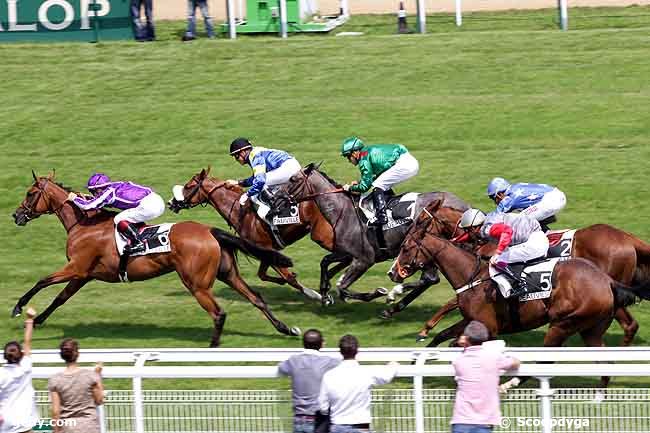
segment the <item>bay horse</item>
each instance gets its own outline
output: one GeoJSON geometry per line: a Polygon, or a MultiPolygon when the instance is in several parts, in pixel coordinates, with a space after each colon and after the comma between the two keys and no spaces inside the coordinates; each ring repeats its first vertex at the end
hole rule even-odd
{"type": "MultiPolygon", "coordinates": [[[[633,288],[614,280],[602,270],[586,259],[573,258],[557,262],[551,278],[552,290],[550,298],[534,300],[521,303],[516,298],[507,300],[500,296],[496,284],[489,276],[488,265],[479,255],[456,246],[450,241],[432,235],[429,223],[411,232],[404,242],[397,258],[391,278],[398,283],[414,273],[433,265],[437,266],[457,293],[458,306],[465,321],[478,320],[484,323],[490,332],[491,339],[501,334],[517,333],[537,328],[545,324],[550,325],[544,337],[544,346],[555,347],[561,346],[569,336],[579,333],[587,346],[598,347],[603,346],[603,336],[613,320],[615,309],[633,304],[637,296],[643,299],[650,299],[650,280],[633,288]]],[[[603,378],[601,383],[606,384],[609,378],[603,378]]]]}
{"type": "MultiPolygon", "coordinates": [[[[330,241],[327,245],[319,244],[330,252],[321,261],[320,292],[324,302],[331,287],[330,279],[342,269],[347,268],[343,275],[338,279],[336,286],[341,300],[352,299],[369,301],[387,293],[386,289],[380,288],[368,293],[353,292],[348,288],[376,263],[396,257],[411,224],[404,224],[385,230],[383,234],[385,248],[381,248],[374,229],[369,229],[361,217],[358,207],[359,199],[354,195],[344,192],[339,184],[318,169],[317,165],[312,163],[290,178],[289,182],[281,185],[277,194],[279,203],[299,203],[313,200],[331,227],[330,241]]],[[[441,206],[455,209],[462,212],[470,207],[465,202],[451,192],[431,192],[418,195],[413,212],[416,217],[427,204],[433,201],[440,201],[441,206]]],[[[439,281],[437,274],[428,268],[416,283],[412,284],[418,294],[439,281]]]]}
{"type": "MultiPolygon", "coordinates": [[[[626,232],[610,225],[602,224],[596,224],[575,231],[570,257],[587,259],[606,273],[613,279],[629,286],[638,285],[650,279],[650,244],[645,242],[626,232]]],[[[639,324],[625,307],[619,307],[615,313],[615,318],[624,331],[624,335],[621,346],[629,346],[638,330],[639,324]]],[[[428,334],[446,314],[458,308],[457,298],[452,298],[438,311],[433,316],[418,333],[417,340],[420,341],[426,338],[428,334]]],[[[436,334],[429,346],[435,346],[449,339],[458,337],[466,324],[464,320],[436,334]]],[[[491,256],[496,248],[496,244],[492,242],[483,245],[476,240],[472,240],[468,245],[477,245],[477,253],[484,256],[491,256]]],[[[414,227],[426,224],[438,214],[435,204],[428,206],[428,214],[423,213],[414,224],[414,227]]],[[[434,230],[441,222],[430,221],[434,226],[429,230],[434,230]]]]}
{"type": "MultiPolygon", "coordinates": [[[[225,181],[209,176],[210,166],[193,176],[183,187],[183,199],[172,198],[169,204],[170,210],[177,213],[184,209],[192,208],[205,203],[210,204],[235,231],[242,238],[262,248],[281,250],[285,247],[294,243],[310,233],[314,241],[328,244],[332,240],[327,236],[331,231],[329,224],[322,216],[316,205],[312,202],[304,202],[300,204],[299,209],[300,222],[295,224],[279,225],[278,229],[281,237],[281,245],[276,241],[268,225],[258,217],[250,202],[243,206],[239,205],[239,198],[244,191],[241,187],[228,185],[225,181]]],[[[257,274],[261,280],[280,284],[287,283],[299,291],[308,298],[320,301],[321,297],[319,293],[301,284],[297,279],[296,274],[287,268],[276,265],[272,266],[281,278],[270,276],[266,273],[271,265],[267,262],[261,262],[257,274]]]]}
{"type": "MultiPolygon", "coordinates": [[[[194,222],[179,222],[172,226],[169,236],[172,252],[131,257],[126,265],[130,281],[142,281],[175,271],[183,283],[213,320],[214,328],[210,346],[218,347],[226,316],[225,311],[221,309],[211,291],[216,278],[226,283],[259,309],[280,333],[287,335],[300,335],[299,328],[290,328],[275,317],[261,296],[249,287],[239,273],[236,260],[236,252],[240,251],[272,265],[287,267],[291,265],[291,259],[279,253],[258,247],[218,229],[194,222]]],[[[61,269],[40,280],[20,298],[13,310],[14,317],[20,315],[24,306],[42,289],[51,285],[67,282],[65,287],[47,308],[34,320],[39,326],[58,308],[86,284],[95,279],[111,283],[121,282],[118,275],[119,257],[116,246],[113,218],[116,213],[103,210],[85,212],[66,199],[70,190],[55,182],[52,175],[38,178],[32,171],[34,182],[13,216],[16,224],[22,226],[44,214],[56,214],[67,233],[66,254],[69,262],[61,269]]]]}

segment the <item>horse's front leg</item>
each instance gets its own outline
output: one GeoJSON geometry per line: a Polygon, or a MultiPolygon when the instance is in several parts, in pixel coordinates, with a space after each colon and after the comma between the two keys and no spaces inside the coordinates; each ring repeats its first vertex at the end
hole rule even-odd
{"type": "Polygon", "coordinates": [[[35,325],[42,325],[47,319],[58,307],[62,305],[80,289],[91,280],[89,279],[72,279],[66,286],[56,297],[48,307],[40,314],[34,320],[35,325]]]}
{"type": "Polygon", "coordinates": [[[267,282],[271,282],[276,284],[283,285],[288,282],[287,278],[283,278],[270,276],[267,272],[271,264],[260,262],[260,266],[259,266],[257,275],[260,280],[267,282]]]}
{"type": "Polygon", "coordinates": [[[349,256],[338,253],[330,253],[323,257],[320,263],[320,289],[321,301],[323,305],[327,305],[332,303],[331,297],[328,293],[331,287],[330,280],[330,274],[328,270],[330,264],[346,260],[349,256]]]}
{"type": "Polygon", "coordinates": [[[437,284],[440,280],[437,274],[437,270],[434,268],[433,272],[429,271],[423,271],[420,278],[417,282],[402,284],[402,290],[410,292],[398,302],[394,304],[389,308],[381,313],[379,317],[386,319],[392,318],[396,314],[402,311],[422,293],[431,286],[437,284]]]}
{"type": "Polygon", "coordinates": [[[27,292],[19,299],[12,312],[13,318],[22,315],[22,309],[39,291],[48,286],[69,281],[78,276],[73,262],[69,262],[60,270],[40,280],[27,292]]]}
{"type": "Polygon", "coordinates": [[[337,283],[337,289],[339,293],[339,297],[344,301],[348,298],[356,300],[360,300],[365,302],[369,302],[376,298],[387,295],[387,290],[383,288],[376,288],[373,292],[363,293],[355,292],[348,290],[348,287],[361,277],[375,263],[359,260],[358,258],[354,258],[348,269],[341,277],[337,283]]]}
{"type": "Polygon", "coordinates": [[[419,331],[415,341],[420,342],[427,338],[429,332],[441,321],[444,316],[458,307],[458,302],[456,297],[451,299],[442,307],[426,322],[424,327],[419,331]]]}
{"type": "Polygon", "coordinates": [[[319,293],[310,288],[306,287],[297,280],[296,273],[292,272],[288,268],[272,267],[278,274],[282,276],[284,282],[285,282],[299,291],[309,299],[317,301],[321,301],[322,297],[319,293]]]}
{"type": "Polygon", "coordinates": [[[464,329],[471,320],[464,318],[458,322],[445,329],[436,335],[432,341],[426,347],[436,347],[443,342],[453,338],[457,338],[461,336],[464,329]]]}

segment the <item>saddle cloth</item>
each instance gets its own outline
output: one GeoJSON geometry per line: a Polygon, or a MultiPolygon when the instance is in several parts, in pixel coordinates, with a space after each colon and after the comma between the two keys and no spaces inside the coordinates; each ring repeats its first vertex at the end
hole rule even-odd
{"type": "Polygon", "coordinates": [[[547,257],[571,257],[572,252],[573,240],[576,230],[556,230],[547,232],[546,234],[549,241],[549,247],[547,257]]]}
{"type": "MultiPolygon", "coordinates": [[[[390,195],[390,192],[385,193],[386,199],[386,212],[388,223],[382,227],[386,230],[406,224],[410,224],[415,217],[416,202],[420,194],[412,192],[399,195],[390,195]]],[[[369,196],[370,192],[361,196],[359,203],[359,207],[363,212],[369,223],[371,223],[376,219],[374,209],[374,204],[369,196]]]]}
{"type": "MultiPolygon", "coordinates": [[[[510,265],[510,268],[516,276],[525,279],[528,283],[527,288],[529,292],[519,297],[519,302],[524,302],[532,300],[543,299],[550,297],[552,290],[552,277],[554,268],[559,261],[564,258],[556,257],[540,261],[536,260],[532,261],[528,264],[519,264],[510,265]]],[[[491,277],[497,284],[504,298],[508,298],[512,290],[512,283],[509,277],[497,269],[490,265],[489,271],[491,277]]]]}
{"type": "MultiPolygon", "coordinates": [[[[164,223],[157,225],[146,225],[139,229],[141,238],[143,239],[146,247],[145,252],[134,254],[131,256],[139,256],[157,253],[171,252],[171,244],[169,238],[169,234],[174,223],[164,223]]],[[[126,246],[128,242],[115,228],[115,237],[118,253],[121,257],[123,255],[125,246],[126,246]]]]}

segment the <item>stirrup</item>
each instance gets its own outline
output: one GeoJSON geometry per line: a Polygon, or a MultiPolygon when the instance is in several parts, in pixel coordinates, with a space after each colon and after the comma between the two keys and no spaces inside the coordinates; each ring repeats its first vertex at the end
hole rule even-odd
{"type": "Polygon", "coordinates": [[[144,252],[146,249],[146,245],[141,241],[134,245],[128,244],[124,247],[124,253],[130,255],[144,252]]]}
{"type": "Polygon", "coordinates": [[[529,293],[526,284],[521,282],[517,282],[517,286],[512,286],[512,289],[509,295],[509,298],[521,297],[521,296],[529,293]]]}

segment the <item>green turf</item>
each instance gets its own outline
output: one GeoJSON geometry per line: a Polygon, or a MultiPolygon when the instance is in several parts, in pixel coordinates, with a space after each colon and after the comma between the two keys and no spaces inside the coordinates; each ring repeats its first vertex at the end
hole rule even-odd
{"type": "MultiPolygon", "coordinates": [[[[3,80],[0,109],[0,236],[2,240],[0,292],[0,342],[21,337],[22,320],[8,318],[14,304],[37,280],[65,264],[65,234],[55,216],[46,216],[19,229],[10,218],[31,183],[31,168],[43,175],[55,167],[58,181],[80,190],[91,172],[101,169],[117,179],[128,179],[151,186],[168,198],[173,184],[182,183],[208,163],[219,177],[244,177],[250,173],[227,156],[227,145],[235,136],[248,136],[261,146],[287,149],[305,163],[324,160],[323,169],[341,182],[355,179],[355,169],[337,155],[340,140],[357,133],[370,142],[401,142],[421,161],[420,175],[398,190],[451,190],[475,205],[489,209],[484,187],[492,176],[501,175],[516,181],[550,182],[567,192],[568,202],[557,227],[579,227],[594,223],[608,222],[650,241],[649,219],[650,63],[649,8],[577,10],[573,24],[586,30],[561,32],[552,25],[538,26],[537,18],[553,23],[553,11],[471,15],[460,32],[450,24],[440,34],[393,36],[395,16],[353,18],[342,30],[369,29],[370,35],[355,38],[299,36],[283,41],[273,37],[242,37],[236,41],[203,39],[185,45],[178,41],[184,23],[163,23],[158,27],[162,42],[150,43],[0,45],[0,76],[3,80]]],[[[149,282],[121,285],[92,282],[55,313],[35,335],[35,348],[54,348],[62,337],[76,337],[83,347],[207,347],[212,323],[173,274],[149,282]]],[[[358,335],[363,346],[413,346],[415,332],[452,293],[446,282],[429,290],[406,311],[388,323],[377,318],[383,304],[337,304],[327,309],[305,301],[289,288],[260,282],[255,276],[257,263],[241,262],[244,277],[263,294],[277,316],[291,326],[321,328],[332,346],[344,332],[358,335]]],[[[300,340],[279,335],[256,309],[218,281],[214,291],[228,315],[222,347],[296,347],[300,340]]],[[[307,239],[287,249],[301,280],[314,288],[318,283],[318,262],[325,252],[307,239]]],[[[194,220],[227,227],[211,208],[198,208],[178,215],[166,214],[159,221],[194,220]]],[[[391,284],[384,275],[388,264],[379,264],[352,288],[363,290],[391,284]]],[[[645,324],[650,317],[647,304],[631,308],[641,327],[635,345],[646,344],[650,334],[645,324]]],[[[508,338],[511,345],[542,345],[543,329],[508,338]]],[[[46,288],[31,303],[42,311],[62,286],[46,288]]],[[[615,324],[607,338],[608,345],[618,344],[623,332],[615,324]]],[[[235,385],[256,387],[242,380],[235,385]]],[[[429,30],[438,30],[432,19],[429,30]]],[[[580,380],[593,386],[594,379],[580,380]]],[[[616,381],[630,385],[640,381],[616,381]]],[[[443,326],[457,319],[454,315],[443,326]]]]}

